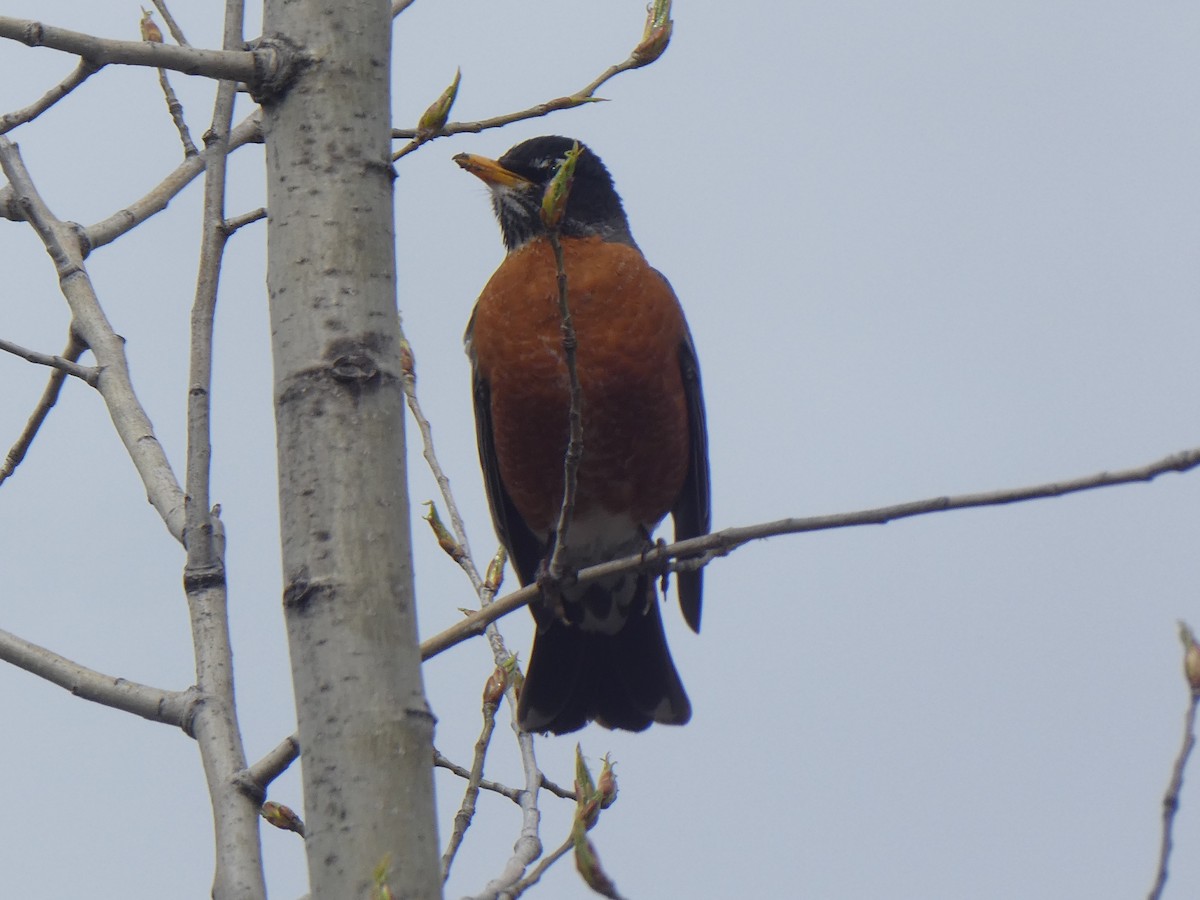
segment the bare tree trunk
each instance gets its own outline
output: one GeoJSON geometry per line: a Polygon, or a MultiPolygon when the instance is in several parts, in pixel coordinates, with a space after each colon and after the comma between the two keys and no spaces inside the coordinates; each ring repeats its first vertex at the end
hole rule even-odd
{"type": "Polygon", "coordinates": [[[391,19],[388,0],[267,0],[265,34],[297,43],[311,62],[284,98],[265,104],[269,210],[268,280],[273,337],[285,603],[301,741],[309,867],[313,900],[367,897],[382,876],[396,898],[435,898],[440,889],[431,764],[433,718],[424,699],[414,609],[395,284],[389,90],[391,19]]]}

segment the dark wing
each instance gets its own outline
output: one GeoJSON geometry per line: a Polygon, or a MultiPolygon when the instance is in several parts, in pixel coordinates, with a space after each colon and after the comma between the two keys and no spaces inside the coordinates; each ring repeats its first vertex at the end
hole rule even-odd
{"type": "Polygon", "coordinates": [[[491,416],[490,390],[486,381],[479,373],[470,349],[470,342],[474,319],[473,315],[465,336],[473,372],[473,391],[478,451],[485,482],[485,489],[497,536],[508,552],[510,561],[522,586],[531,583],[535,580],[538,567],[545,552],[545,547],[525,524],[503,485],[494,443],[491,416]]]}
{"type": "MultiPolygon", "coordinates": [[[[679,351],[680,368],[687,404],[689,435],[689,464],[683,485],[672,509],[676,542],[709,533],[711,516],[709,463],[705,408],[698,362],[691,335],[685,326],[685,340],[679,351]]],[[[677,587],[681,609],[687,623],[695,631],[699,633],[703,582],[703,570],[677,572],[677,587]]]]}

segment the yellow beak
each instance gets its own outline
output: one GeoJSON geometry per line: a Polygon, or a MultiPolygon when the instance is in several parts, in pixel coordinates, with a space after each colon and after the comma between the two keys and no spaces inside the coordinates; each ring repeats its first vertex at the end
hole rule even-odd
{"type": "Polygon", "coordinates": [[[465,153],[461,153],[453,157],[453,161],[466,171],[476,176],[489,185],[496,185],[508,187],[531,186],[532,182],[525,178],[504,168],[497,162],[485,157],[465,153]]]}

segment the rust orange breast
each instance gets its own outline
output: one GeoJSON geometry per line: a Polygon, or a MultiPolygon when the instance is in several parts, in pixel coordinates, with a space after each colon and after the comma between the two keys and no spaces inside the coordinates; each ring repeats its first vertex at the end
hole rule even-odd
{"type": "MultiPolygon", "coordinates": [[[[688,423],[679,356],[686,332],[682,311],[670,287],[634,247],[592,239],[564,239],[563,244],[569,303],[577,336],[577,366],[583,398],[583,453],[578,474],[577,515],[596,508],[626,514],[651,529],[670,509],[681,488],[688,464],[688,423]]],[[[561,504],[564,455],[568,436],[569,382],[564,358],[555,261],[548,242],[539,239],[510,254],[485,287],[474,313],[470,349],[476,369],[489,388],[494,442],[502,481],[518,511],[535,533],[546,533],[553,525],[561,504]]]]}

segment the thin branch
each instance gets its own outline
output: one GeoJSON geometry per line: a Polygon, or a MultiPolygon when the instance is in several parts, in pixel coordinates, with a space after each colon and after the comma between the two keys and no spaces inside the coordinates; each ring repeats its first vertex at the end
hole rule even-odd
{"type": "Polygon", "coordinates": [[[263,80],[264,75],[280,67],[277,46],[253,51],[235,50],[210,50],[148,42],[107,39],[29,20],[0,16],[0,36],[34,47],[42,46],[76,55],[98,67],[109,64],[134,65],[175,70],[188,74],[255,84],[263,80]]]}
{"type": "Polygon", "coordinates": [[[277,778],[300,756],[300,745],[297,735],[290,735],[258,761],[235,775],[235,779],[241,787],[260,803],[265,795],[268,787],[277,778]]]}
{"type": "Polygon", "coordinates": [[[416,389],[415,359],[410,343],[402,336],[402,385],[409,410],[417,424],[422,440],[424,457],[437,483],[449,516],[454,537],[463,552],[455,558],[468,577],[476,593],[480,595],[484,606],[491,598],[483,599],[484,584],[474,563],[470,549],[464,522],[453,494],[449,479],[437,458],[433,440],[432,427],[421,406],[416,389]]]}
{"type": "Polygon", "coordinates": [[[33,120],[66,96],[99,70],[100,66],[82,58],[76,68],[61,82],[29,106],[0,116],[0,134],[4,134],[20,125],[33,120]]]}
{"type": "Polygon", "coordinates": [[[1172,847],[1172,837],[1174,821],[1179,808],[1183,779],[1187,762],[1195,743],[1195,723],[1200,696],[1200,648],[1191,629],[1187,624],[1179,622],[1180,637],[1184,647],[1184,673],[1190,688],[1189,702],[1186,709],[1182,744],[1173,766],[1168,786],[1163,799],[1163,816],[1159,858],[1154,885],[1148,895],[1148,900],[1160,900],[1168,878],[1168,865],[1172,847]]]}
{"type": "Polygon", "coordinates": [[[25,359],[30,362],[59,370],[65,374],[78,378],[91,386],[95,387],[99,377],[99,371],[96,367],[80,365],[74,359],[70,359],[63,356],[47,354],[25,348],[10,341],[0,338],[0,350],[25,359]]]}
{"type": "MultiPolygon", "coordinates": [[[[867,525],[878,525],[901,519],[951,510],[1000,505],[1061,496],[1098,488],[1149,481],[1168,472],[1186,472],[1200,466],[1200,449],[1191,449],[1143,466],[1022,488],[935,498],[848,513],[789,519],[723,530],[672,544],[660,544],[640,554],[582,569],[576,575],[577,584],[630,571],[660,571],[669,560],[676,559],[675,568],[695,568],[753,541],[776,536],[867,525]]],[[[465,640],[482,633],[488,624],[529,603],[539,593],[535,584],[510,593],[422,643],[422,658],[428,659],[465,640]]]]}
{"type": "Polygon", "coordinates": [[[201,698],[197,690],[168,691],[99,672],[83,666],[47,649],[0,629],[0,659],[54,684],[83,699],[140,716],[148,720],[187,729],[194,710],[201,698]]]}
{"type": "Polygon", "coordinates": [[[1168,874],[1168,863],[1172,848],[1172,833],[1174,820],[1180,804],[1180,795],[1186,764],[1195,743],[1195,723],[1200,694],[1193,692],[1190,696],[1186,710],[1182,745],[1174,764],[1169,784],[1163,799],[1163,816],[1160,852],[1155,883],[1148,895],[1148,900],[1159,900],[1165,887],[1168,874]]]}
{"type": "Polygon", "coordinates": [[[164,0],[152,0],[154,6],[163,18],[172,37],[178,45],[187,47],[191,45],[184,35],[180,27],[168,9],[164,0]]]}
{"type": "MultiPolygon", "coordinates": [[[[482,778],[478,782],[479,788],[494,792],[506,797],[515,803],[519,803],[521,790],[482,778]]],[[[443,768],[468,781],[471,777],[471,770],[453,762],[434,748],[434,767],[443,768]]]]}
{"type": "Polygon", "coordinates": [[[226,219],[224,223],[224,229],[227,237],[232,235],[241,228],[258,221],[266,219],[267,215],[267,210],[261,207],[254,210],[226,219]]]}
{"type": "Polygon", "coordinates": [[[455,815],[453,829],[441,861],[443,884],[448,879],[455,856],[473,820],[482,779],[485,757],[495,726],[496,703],[485,701],[482,708],[483,726],[475,745],[471,769],[468,773],[466,790],[459,810],[455,815]]]}
{"type": "Polygon", "coordinates": [[[548,237],[555,258],[559,313],[561,322],[562,345],[569,386],[568,439],[563,468],[563,495],[555,531],[555,544],[548,568],[550,578],[556,586],[565,578],[570,525],[574,515],[579,467],[583,450],[583,398],[576,361],[577,338],[569,305],[567,276],[562,247],[556,229],[549,229],[548,237]]]}
{"type": "Polygon", "coordinates": [[[14,143],[0,135],[0,165],[14,190],[25,219],[32,225],[54,262],[62,291],[72,312],[74,330],[91,350],[101,371],[97,387],[104,400],[117,432],[146,487],[148,497],[174,537],[183,539],[183,494],[150,421],[137,398],[130,377],[122,339],[118,337],[105,316],[83,263],[83,253],[78,229],[56,218],[39,195],[14,143]]]}
{"type": "Polygon", "coordinates": [[[516,122],[545,116],[552,112],[576,108],[591,103],[604,101],[594,94],[601,86],[619,74],[646,65],[645,61],[635,54],[618,64],[610,66],[588,84],[574,93],[549,100],[522,110],[471,122],[451,122],[444,125],[436,134],[417,137],[417,129],[393,129],[392,139],[409,140],[408,144],[393,153],[392,160],[396,161],[419,147],[437,138],[464,133],[476,133],[505,126],[516,122]]]}
{"type": "MultiPolygon", "coordinates": [[[[516,721],[517,698],[515,680],[511,678],[505,694],[511,715],[510,722],[520,753],[526,788],[518,794],[516,799],[522,810],[521,832],[502,877],[508,885],[520,878],[525,869],[541,852],[542,847],[539,835],[540,813],[538,806],[538,791],[547,781],[537,762],[533,736],[521,730],[516,721]]],[[[470,579],[478,594],[481,609],[487,609],[494,601],[494,593],[500,579],[481,580],[470,553],[463,524],[447,478],[437,459],[430,426],[421,409],[416,390],[415,364],[411,347],[402,334],[403,388],[422,435],[425,457],[437,479],[450,515],[456,538],[464,551],[458,555],[458,562],[470,579]]],[[[483,627],[497,665],[502,666],[512,658],[496,625],[492,622],[483,627]]]]}
{"type": "Polygon", "coordinates": [[[185,157],[197,156],[198,151],[192,139],[185,119],[182,105],[170,84],[167,75],[167,70],[160,68],[158,72],[159,82],[167,104],[168,111],[180,137],[185,157]]]}
{"type": "MultiPolygon", "coordinates": [[[[527,793],[522,789],[515,788],[487,779],[481,779],[479,788],[494,792],[506,797],[516,803],[520,803],[521,795],[527,793]]],[[[443,768],[464,779],[470,778],[470,770],[453,762],[435,749],[434,754],[434,766],[443,768]]],[[[553,794],[567,800],[576,801],[576,795],[574,791],[560,786],[543,775],[541,782],[541,787],[553,794]]]]}
{"type": "MultiPolygon", "coordinates": [[[[12,474],[22,461],[51,409],[55,406],[62,387],[66,380],[66,372],[57,367],[52,373],[40,399],[21,434],[8,453],[4,462],[0,467],[0,485],[12,474]]],[[[72,330],[61,358],[74,362],[78,360],[86,348],[72,330]]]]}
{"type": "MultiPolygon", "coordinates": [[[[183,577],[190,615],[197,684],[210,700],[199,710],[194,727],[209,790],[217,849],[213,897],[266,898],[258,825],[261,800],[249,797],[236,777],[248,768],[236,708],[226,575],[216,513],[210,509],[211,442],[211,395],[214,323],[223,254],[228,235],[225,220],[227,156],[237,84],[231,79],[218,83],[211,125],[205,134],[205,182],[199,266],[192,313],[187,402],[187,447],[184,544],[187,554],[183,577]]],[[[245,0],[226,0],[223,41],[225,47],[241,46],[245,0]]]]}
{"type": "MultiPolygon", "coordinates": [[[[165,209],[170,201],[194,179],[204,171],[207,157],[202,154],[184,160],[154,188],[140,199],[97,223],[82,229],[89,250],[94,250],[115,240],[155,214],[165,209]]],[[[262,110],[256,110],[235,127],[230,134],[227,154],[249,143],[262,143],[262,110]]]]}

